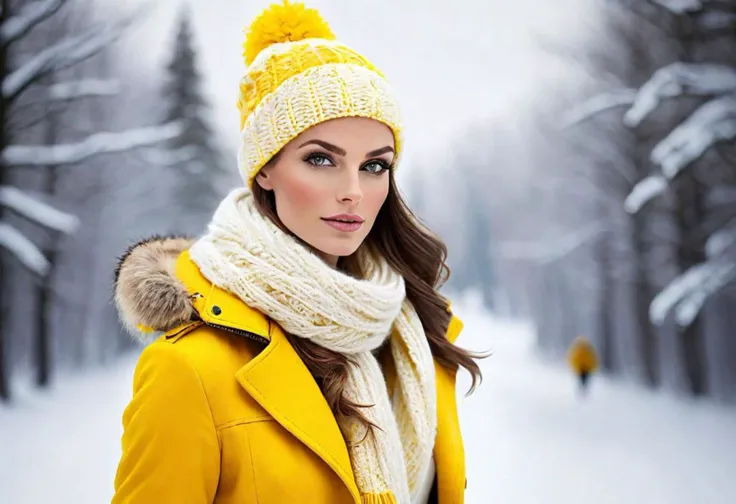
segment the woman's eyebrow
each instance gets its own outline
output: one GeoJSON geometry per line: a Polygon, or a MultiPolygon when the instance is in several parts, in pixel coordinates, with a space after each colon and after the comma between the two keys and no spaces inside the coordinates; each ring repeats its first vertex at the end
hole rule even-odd
{"type": "Polygon", "coordinates": [[[366,154],[366,158],[378,156],[385,153],[390,152],[394,152],[394,148],[390,146],[386,146],[381,148],[371,151],[366,154]]]}
{"type": "Polygon", "coordinates": [[[320,146],[329,151],[341,156],[346,156],[346,151],[339,147],[324,141],[317,139],[313,139],[305,142],[298,147],[301,148],[307,145],[311,144],[315,144],[320,146]]]}

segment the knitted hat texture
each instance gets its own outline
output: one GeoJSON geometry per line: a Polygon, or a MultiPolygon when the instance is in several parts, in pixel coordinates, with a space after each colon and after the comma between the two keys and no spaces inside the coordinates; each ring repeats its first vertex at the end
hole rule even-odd
{"type": "Polygon", "coordinates": [[[309,128],[326,121],[346,117],[364,117],[379,121],[390,127],[394,134],[397,160],[401,144],[401,121],[398,107],[392,92],[383,74],[365,57],[337,40],[329,26],[316,10],[299,3],[284,1],[267,7],[252,23],[247,31],[243,54],[247,70],[240,81],[238,102],[241,136],[238,161],[241,174],[249,187],[262,167],[290,141],[309,128]]]}

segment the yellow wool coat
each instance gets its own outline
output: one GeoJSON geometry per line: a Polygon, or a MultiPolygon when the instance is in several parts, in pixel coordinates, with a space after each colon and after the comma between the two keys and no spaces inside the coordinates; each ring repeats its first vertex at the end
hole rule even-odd
{"type": "MultiPolygon", "coordinates": [[[[123,415],[122,453],[114,483],[113,504],[283,504],[292,503],[335,504],[361,504],[345,441],[318,385],[278,325],[234,296],[206,281],[188,255],[165,241],[148,241],[133,249],[120,263],[116,288],[116,301],[125,321],[143,323],[157,317],[160,323],[173,314],[187,314],[172,296],[186,295],[194,311],[142,351],[134,375],[133,396],[123,415]],[[144,267],[159,268],[153,281],[144,267]]],[[[436,364],[438,424],[434,451],[438,504],[461,504],[464,500],[465,476],[464,453],[456,408],[455,373],[436,364]]],[[[449,326],[447,338],[454,342],[463,324],[454,316],[449,326]]],[[[389,388],[393,381],[392,369],[385,369],[389,388]]]]}
{"type": "Polygon", "coordinates": [[[590,341],[586,338],[581,336],[576,338],[571,345],[568,351],[568,363],[571,368],[577,375],[594,373],[598,368],[598,357],[594,347],[590,341]]]}

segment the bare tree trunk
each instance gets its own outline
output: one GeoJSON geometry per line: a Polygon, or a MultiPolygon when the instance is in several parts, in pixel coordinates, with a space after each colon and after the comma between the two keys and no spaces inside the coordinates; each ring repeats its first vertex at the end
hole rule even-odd
{"type": "Polygon", "coordinates": [[[544,266],[549,270],[548,275],[550,275],[553,287],[553,291],[548,301],[552,306],[555,318],[554,330],[556,331],[555,336],[555,341],[553,349],[555,357],[559,357],[564,355],[570,342],[577,336],[578,327],[577,314],[574,309],[570,304],[570,300],[572,296],[568,281],[564,273],[560,261],[556,263],[544,266]]]}
{"type": "Polygon", "coordinates": [[[597,244],[597,258],[601,273],[601,279],[599,301],[599,318],[598,330],[600,334],[600,356],[601,366],[603,370],[610,372],[614,371],[613,348],[614,309],[613,302],[613,265],[611,259],[611,247],[610,232],[603,235],[597,244]]]}
{"type": "Polygon", "coordinates": [[[646,384],[651,387],[655,387],[659,384],[658,352],[655,333],[649,315],[649,308],[654,296],[654,292],[651,283],[647,266],[647,245],[645,241],[645,214],[640,212],[632,216],[633,235],[632,240],[636,268],[635,279],[635,314],[642,358],[643,376],[646,384]]]}
{"type": "MultiPolygon", "coordinates": [[[[4,330],[4,319],[5,313],[3,301],[4,286],[3,279],[3,273],[4,265],[0,256],[0,400],[8,402],[11,398],[10,387],[10,374],[9,363],[6,355],[7,351],[7,343],[4,330]]],[[[2,170],[3,166],[0,166],[0,170],[2,170]]]]}
{"type": "MultiPolygon", "coordinates": [[[[698,231],[705,220],[705,207],[701,188],[696,178],[690,174],[682,174],[674,192],[676,197],[675,216],[679,237],[677,252],[678,265],[682,273],[703,262],[707,259],[705,251],[706,240],[703,234],[698,231]]],[[[707,394],[707,381],[705,345],[701,316],[698,315],[691,325],[680,332],[682,357],[691,392],[696,396],[707,394]]],[[[676,31],[682,43],[680,60],[686,62],[695,61],[692,49],[693,40],[690,35],[690,20],[686,15],[676,18],[676,31]]]]}
{"type": "Polygon", "coordinates": [[[45,254],[51,266],[49,270],[48,275],[42,278],[38,287],[38,309],[39,317],[37,322],[35,343],[36,371],[36,385],[41,388],[45,388],[49,386],[51,379],[52,369],[51,334],[51,313],[53,305],[53,293],[51,285],[51,276],[53,272],[56,256],[56,252],[52,246],[45,250],[45,254]]]}
{"type": "MultiPolygon", "coordinates": [[[[678,245],[677,255],[680,271],[685,271],[694,266],[706,261],[705,244],[702,234],[698,232],[700,225],[704,221],[703,210],[704,212],[701,190],[696,181],[689,175],[683,175],[676,190],[677,204],[675,211],[676,220],[680,236],[680,241],[678,245]]],[[[684,329],[680,333],[682,357],[691,392],[695,395],[703,395],[707,393],[707,387],[704,339],[702,332],[701,316],[698,316],[691,325],[684,329]]]]}
{"type": "MultiPolygon", "coordinates": [[[[650,220],[650,214],[645,207],[631,216],[631,222],[633,258],[635,265],[634,292],[634,311],[641,362],[641,377],[646,385],[652,388],[657,387],[661,380],[659,366],[659,349],[657,345],[657,333],[650,318],[650,306],[655,296],[655,291],[652,281],[649,260],[649,253],[650,245],[647,224],[650,220]]],[[[640,180],[649,175],[651,166],[649,150],[650,136],[639,131],[632,131],[633,142],[631,154],[637,176],[640,180]]]]}
{"type": "MultiPolygon", "coordinates": [[[[38,294],[38,319],[36,329],[35,347],[36,363],[36,384],[43,389],[49,385],[53,368],[52,347],[52,313],[54,301],[54,292],[53,281],[57,264],[59,240],[58,233],[51,231],[48,240],[48,246],[43,250],[49,264],[47,275],[39,279],[38,294]]],[[[44,192],[53,196],[56,186],[57,178],[55,167],[50,166],[45,168],[44,192]]],[[[55,127],[54,113],[47,115],[48,126],[46,138],[55,137],[55,133],[47,133],[55,127]]]]}
{"type": "Polygon", "coordinates": [[[533,279],[530,283],[531,291],[530,296],[532,300],[532,318],[536,323],[537,344],[540,350],[547,355],[552,355],[554,351],[554,339],[552,332],[554,321],[550,315],[551,284],[547,270],[545,266],[532,261],[529,265],[533,273],[533,279]]]}
{"type": "MultiPolygon", "coordinates": [[[[49,231],[45,238],[47,245],[43,250],[49,265],[49,269],[46,275],[39,279],[37,308],[38,312],[35,341],[36,373],[36,383],[38,387],[45,388],[49,386],[53,369],[52,344],[52,313],[54,302],[54,293],[53,282],[57,265],[59,241],[59,232],[49,231]]],[[[59,113],[51,100],[46,112],[43,139],[44,145],[55,145],[59,139],[59,130],[60,126],[59,113]]],[[[43,192],[51,197],[55,194],[58,180],[57,166],[49,165],[44,168],[43,192]]],[[[47,85],[52,85],[55,74],[51,73],[48,77],[43,79],[47,85]]]]}
{"type": "MultiPolygon", "coordinates": [[[[107,264],[104,260],[102,247],[97,237],[90,246],[93,250],[91,257],[92,263],[88,283],[89,295],[86,304],[85,310],[95,310],[87,315],[83,331],[82,343],[88,358],[91,354],[97,363],[104,363],[117,353],[117,342],[116,335],[109,331],[100,332],[99,321],[101,317],[100,311],[102,307],[97,303],[99,294],[99,278],[106,275],[105,268],[107,264]]],[[[93,103],[87,108],[92,127],[96,127],[107,123],[108,110],[104,103],[93,103]]],[[[93,201],[98,210],[92,214],[92,220],[88,220],[88,226],[97,230],[97,236],[99,237],[104,226],[103,217],[104,213],[103,209],[104,199],[100,198],[93,201]]],[[[108,52],[100,52],[90,64],[94,71],[102,75],[108,74],[110,65],[108,52]]],[[[89,176],[95,180],[94,186],[100,195],[109,191],[108,180],[101,169],[91,169],[89,176]]]]}
{"type": "MultiPolygon", "coordinates": [[[[99,242],[101,230],[104,225],[102,219],[104,211],[97,199],[93,198],[93,203],[97,211],[89,214],[85,222],[85,226],[98,231],[94,241],[88,245],[92,250],[90,255],[89,274],[87,280],[87,298],[84,303],[85,321],[82,330],[80,349],[80,355],[84,363],[104,363],[114,340],[108,332],[99,333],[100,307],[99,301],[100,291],[98,284],[100,276],[106,273],[103,268],[103,260],[101,246],[99,242]]],[[[101,192],[106,190],[101,170],[92,169],[88,175],[95,180],[95,185],[101,192]]]]}
{"type": "MultiPolygon", "coordinates": [[[[5,306],[4,305],[4,265],[2,255],[0,251],[0,400],[6,401],[10,401],[10,371],[7,356],[8,344],[7,346],[8,339],[5,334],[4,329],[5,306]]],[[[5,99],[0,94],[0,153],[3,152],[8,143],[7,134],[7,115],[5,99]]],[[[7,73],[7,46],[0,43],[0,90],[7,73]]],[[[0,27],[4,24],[10,15],[9,10],[9,0],[0,0],[0,27]]],[[[0,186],[5,184],[7,176],[7,168],[0,158],[0,186]]],[[[3,212],[2,207],[0,207],[0,220],[1,222],[3,212]]]]}

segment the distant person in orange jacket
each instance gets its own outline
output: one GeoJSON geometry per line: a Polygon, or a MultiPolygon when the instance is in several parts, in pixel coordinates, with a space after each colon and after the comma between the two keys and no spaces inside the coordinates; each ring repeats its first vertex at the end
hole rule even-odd
{"type": "Polygon", "coordinates": [[[568,363],[579,380],[581,394],[587,391],[590,375],[598,369],[598,359],[596,351],[591,342],[583,336],[578,336],[571,345],[568,351],[568,363]]]}

